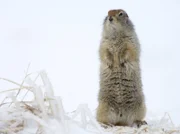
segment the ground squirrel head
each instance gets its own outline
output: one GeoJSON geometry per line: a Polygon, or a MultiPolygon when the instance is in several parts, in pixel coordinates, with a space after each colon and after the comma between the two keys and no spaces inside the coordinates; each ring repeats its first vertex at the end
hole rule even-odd
{"type": "Polygon", "coordinates": [[[110,10],[108,11],[108,15],[106,17],[104,21],[104,29],[103,29],[106,34],[111,35],[116,34],[118,33],[126,35],[124,36],[128,36],[128,34],[132,33],[133,30],[134,32],[134,27],[130,19],[129,18],[128,14],[123,10],[121,9],[117,9],[115,10],[110,10]]]}

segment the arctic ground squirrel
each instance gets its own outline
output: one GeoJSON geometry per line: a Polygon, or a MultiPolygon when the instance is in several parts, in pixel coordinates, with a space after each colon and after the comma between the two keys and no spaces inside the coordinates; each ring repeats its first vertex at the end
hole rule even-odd
{"type": "Polygon", "coordinates": [[[108,125],[131,126],[135,124],[139,127],[142,125],[147,124],[144,118],[146,114],[146,110],[145,99],[142,88],[141,76],[140,65],[140,59],[139,61],[140,53],[140,44],[134,28],[133,24],[129,18],[128,14],[122,9],[118,9],[116,10],[110,10],[107,16],[104,21],[103,25],[103,29],[99,52],[100,58],[100,90],[98,96],[99,105],[98,105],[96,117],[98,121],[104,124],[108,125]]]}

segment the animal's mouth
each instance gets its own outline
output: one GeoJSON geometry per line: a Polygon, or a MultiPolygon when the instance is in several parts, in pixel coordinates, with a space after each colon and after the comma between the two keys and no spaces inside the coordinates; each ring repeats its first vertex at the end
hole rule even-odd
{"type": "Polygon", "coordinates": [[[125,23],[128,24],[129,22],[129,17],[127,17],[129,16],[125,17],[125,23]]]}

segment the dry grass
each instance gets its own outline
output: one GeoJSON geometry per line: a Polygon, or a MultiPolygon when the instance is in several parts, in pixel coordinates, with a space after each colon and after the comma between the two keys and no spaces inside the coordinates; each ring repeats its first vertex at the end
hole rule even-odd
{"type": "MultiPolygon", "coordinates": [[[[38,134],[40,133],[41,127],[42,126],[40,122],[49,114],[49,115],[53,116],[53,111],[50,107],[50,99],[48,99],[48,96],[44,96],[42,89],[35,84],[36,81],[40,75],[45,75],[45,77],[47,77],[45,73],[46,72],[41,72],[38,74],[37,75],[36,79],[32,81],[29,76],[32,74],[28,74],[28,69],[26,73],[26,74],[21,84],[5,78],[0,78],[0,80],[3,80],[11,83],[17,85],[15,86],[19,86],[19,88],[15,88],[7,90],[0,92],[1,94],[4,93],[15,92],[15,95],[9,96],[10,97],[5,97],[3,101],[1,102],[0,107],[0,111],[6,112],[7,113],[6,116],[13,117],[14,115],[14,119],[8,118],[6,119],[8,120],[1,120],[0,123],[3,125],[1,126],[0,127],[0,132],[3,133],[16,133],[22,131],[24,128],[26,121],[23,114],[25,113],[29,113],[37,117],[37,119],[38,121],[39,118],[39,122],[36,123],[39,124],[37,131],[38,134]],[[28,92],[32,92],[34,96],[34,100],[28,101],[24,101],[25,97],[27,96],[28,92]],[[26,90],[26,92],[21,100],[16,99],[22,90],[26,90]],[[27,83],[29,82],[31,86],[26,86],[24,85],[25,81],[27,83]],[[13,101],[7,102],[6,103],[6,99],[9,98],[13,101]],[[45,112],[45,106],[48,110],[49,108],[49,111],[45,112]],[[6,111],[3,110],[7,109],[6,110],[6,111]],[[39,90],[41,91],[36,91],[39,90]],[[41,95],[43,96],[38,96],[41,95]]],[[[48,89],[51,90],[53,89],[48,89]]]]}

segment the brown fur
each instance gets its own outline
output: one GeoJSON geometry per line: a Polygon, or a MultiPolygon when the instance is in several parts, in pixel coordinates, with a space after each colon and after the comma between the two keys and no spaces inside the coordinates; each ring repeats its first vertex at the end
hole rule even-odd
{"type": "Polygon", "coordinates": [[[101,65],[100,72],[100,89],[98,98],[99,104],[97,111],[97,120],[102,123],[107,124],[127,126],[131,126],[133,123],[144,124],[143,119],[146,113],[146,109],[144,95],[142,89],[141,77],[139,63],[140,49],[140,45],[132,23],[129,19],[127,13],[121,9],[116,10],[110,10],[107,15],[115,17],[111,21],[106,17],[104,24],[101,42],[99,52],[101,65]],[[123,14],[122,16],[118,16],[121,11],[123,14]]]}
{"type": "Polygon", "coordinates": [[[117,9],[119,10],[109,10],[108,12],[108,16],[114,16],[124,10],[120,9],[117,9]]]}

